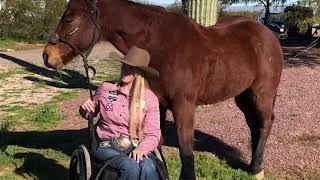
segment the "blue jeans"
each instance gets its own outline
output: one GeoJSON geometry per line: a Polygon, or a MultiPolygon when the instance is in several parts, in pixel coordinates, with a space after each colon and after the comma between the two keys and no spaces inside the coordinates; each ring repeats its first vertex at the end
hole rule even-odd
{"type": "MultiPolygon", "coordinates": [[[[139,163],[133,159],[128,157],[124,157],[126,158],[121,158],[113,161],[110,164],[111,167],[117,169],[119,173],[119,180],[157,180],[159,179],[158,175],[156,171],[156,167],[153,162],[151,158],[145,158],[141,161],[139,163]]],[[[103,161],[114,155],[119,155],[120,153],[119,151],[111,147],[99,147],[97,151],[93,154],[98,160],[103,161]]]]}

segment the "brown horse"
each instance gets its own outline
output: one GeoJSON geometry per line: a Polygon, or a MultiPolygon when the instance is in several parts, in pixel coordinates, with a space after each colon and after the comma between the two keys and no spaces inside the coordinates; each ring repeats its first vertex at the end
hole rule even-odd
{"type": "Polygon", "coordinates": [[[240,17],[231,17],[225,19],[214,26],[207,28],[201,26],[187,17],[167,11],[163,8],[135,3],[125,0],[100,0],[96,2],[92,0],[71,0],[56,29],[55,34],[56,39],[62,36],[72,47],[61,40],[48,43],[44,51],[44,62],[48,67],[61,68],[75,56],[89,48],[98,40],[109,41],[123,53],[127,52],[128,48],[134,45],[148,50],[151,55],[151,66],[159,70],[161,78],[151,83],[151,87],[159,97],[161,108],[161,119],[165,119],[164,115],[167,109],[172,110],[176,124],[180,154],[182,162],[181,179],[195,179],[193,149],[194,123],[194,109],[197,104],[212,104],[229,98],[234,97],[237,105],[244,114],[251,132],[252,148],[252,158],[249,168],[253,174],[261,172],[261,167],[266,142],[274,119],[273,108],[282,70],[283,56],[282,50],[278,40],[272,32],[259,23],[240,17]],[[94,17],[95,8],[99,10],[99,14],[94,17]],[[95,30],[99,25],[100,31],[95,30]]]}

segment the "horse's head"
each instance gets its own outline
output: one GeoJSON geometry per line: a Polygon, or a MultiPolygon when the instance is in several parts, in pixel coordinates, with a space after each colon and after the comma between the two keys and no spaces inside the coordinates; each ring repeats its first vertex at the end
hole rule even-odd
{"type": "Polygon", "coordinates": [[[62,68],[65,64],[72,60],[75,56],[79,55],[86,55],[85,50],[86,52],[90,51],[99,38],[99,32],[97,24],[97,20],[98,16],[96,5],[96,0],[71,0],[68,5],[59,23],[56,28],[55,32],[50,36],[49,41],[44,50],[43,55],[44,64],[48,67],[58,69],[62,68]]]}

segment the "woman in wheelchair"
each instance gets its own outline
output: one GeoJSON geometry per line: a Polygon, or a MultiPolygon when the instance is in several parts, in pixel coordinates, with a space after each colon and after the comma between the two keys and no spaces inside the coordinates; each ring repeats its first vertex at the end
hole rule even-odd
{"type": "Polygon", "coordinates": [[[121,154],[127,154],[128,156],[111,162],[110,166],[118,170],[119,180],[154,180],[159,179],[155,165],[152,160],[147,156],[158,146],[160,139],[160,129],[159,104],[157,96],[150,89],[147,81],[159,77],[158,71],[148,66],[150,60],[150,56],[148,52],[134,46],[129,50],[124,59],[117,58],[122,64],[120,78],[116,84],[105,82],[99,87],[95,93],[92,102],[90,99],[86,101],[81,105],[79,110],[82,117],[87,118],[91,111],[96,117],[100,112],[100,118],[96,125],[96,133],[98,137],[99,145],[98,149],[94,154],[95,158],[100,161],[104,161],[113,156],[121,154]]]}

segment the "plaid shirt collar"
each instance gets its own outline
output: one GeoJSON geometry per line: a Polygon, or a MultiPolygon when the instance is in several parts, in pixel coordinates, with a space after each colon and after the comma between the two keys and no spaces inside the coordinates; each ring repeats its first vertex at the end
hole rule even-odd
{"type": "Polygon", "coordinates": [[[127,98],[127,96],[131,97],[133,95],[129,95],[125,93],[119,83],[117,83],[113,84],[113,85],[110,89],[110,91],[117,91],[117,92],[122,94],[126,96],[127,98]]]}

